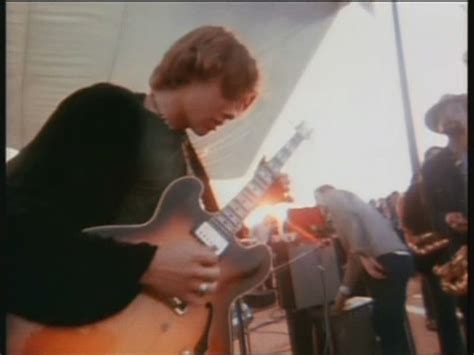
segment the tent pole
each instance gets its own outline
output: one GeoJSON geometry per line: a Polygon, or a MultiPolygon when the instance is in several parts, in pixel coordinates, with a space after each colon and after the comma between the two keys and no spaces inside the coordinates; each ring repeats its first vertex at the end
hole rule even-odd
{"type": "Polygon", "coordinates": [[[403,48],[400,27],[397,4],[397,1],[392,1],[392,10],[394,25],[395,40],[396,44],[398,61],[402,98],[404,110],[405,123],[408,141],[411,165],[413,174],[414,174],[419,170],[420,164],[419,160],[414,127],[408,85],[406,70],[403,52],[403,48]]]}

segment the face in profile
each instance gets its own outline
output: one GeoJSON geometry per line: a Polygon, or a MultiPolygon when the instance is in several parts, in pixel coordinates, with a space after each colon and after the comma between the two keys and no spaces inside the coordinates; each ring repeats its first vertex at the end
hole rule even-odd
{"type": "Polygon", "coordinates": [[[441,109],[439,114],[438,129],[441,133],[444,133],[449,136],[456,136],[462,134],[466,131],[467,127],[467,112],[465,107],[466,106],[459,102],[452,102],[447,104],[441,109]]]}
{"type": "Polygon", "coordinates": [[[224,98],[221,89],[220,82],[216,80],[204,82],[194,82],[189,84],[180,91],[180,108],[178,111],[176,120],[180,128],[189,128],[196,134],[201,136],[215,130],[226,122],[240,117],[249,105],[252,99],[248,96],[234,101],[224,98]]]}

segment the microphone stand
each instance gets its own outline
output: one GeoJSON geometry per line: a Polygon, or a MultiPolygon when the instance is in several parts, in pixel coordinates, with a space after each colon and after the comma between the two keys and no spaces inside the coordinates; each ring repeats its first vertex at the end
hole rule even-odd
{"type": "Polygon", "coordinates": [[[236,300],[235,305],[235,309],[236,313],[239,332],[239,341],[240,353],[243,355],[247,355],[249,354],[248,349],[248,342],[246,338],[246,334],[245,325],[243,317],[242,304],[241,298],[240,298],[236,300]]]}

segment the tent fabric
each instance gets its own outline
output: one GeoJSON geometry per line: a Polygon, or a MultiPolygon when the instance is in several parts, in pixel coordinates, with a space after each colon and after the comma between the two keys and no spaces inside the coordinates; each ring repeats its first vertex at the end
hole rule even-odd
{"type": "Polygon", "coordinates": [[[18,154],[18,150],[14,149],[15,148],[6,147],[6,149],[5,160],[8,161],[18,154]]]}
{"type": "Polygon", "coordinates": [[[196,27],[207,24],[223,25],[235,31],[259,59],[264,78],[262,97],[246,119],[238,120],[205,137],[190,136],[212,179],[223,179],[237,177],[245,173],[301,74],[324,37],[341,5],[333,2],[314,2],[292,3],[271,2],[237,3],[169,3],[125,2],[121,3],[101,2],[8,2],[6,18],[7,88],[6,92],[7,104],[7,145],[19,150],[32,139],[62,98],[79,88],[100,81],[108,81],[139,91],[147,91],[149,75],[168,47],[183,34],[196,27]]]}

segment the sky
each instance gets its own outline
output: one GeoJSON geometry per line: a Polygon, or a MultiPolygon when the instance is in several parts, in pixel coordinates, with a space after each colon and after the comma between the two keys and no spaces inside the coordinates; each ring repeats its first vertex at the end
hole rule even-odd
{"type": "MultiPolygon", "coordinates": [[[[311,139],[302,143],[282,170],[289,175],[291,192],[296,202],[270,207],[260,208],[247,219],[247,223],[254,224],[269,212],[282,218],[289,207],[314,206],[313,190],[320,185],[328,183],[340,188],[352,191],[366,200],[387,196],[393,191],[405,191],[412,175],[409,156],[392,15],[392,5],[388,2],[374,2],[371,8],[354,2],[341,9],[319,48],[311,59],[263,144],[247,174],[237,179],[211,181],[221,205],[229,201],[251,178],[258,162],[263,155],[270,158],[292,135],[297,124],[303,120],[315,129],[311,139]]],[[[432,145],[446,145],[445,137],[429,131],[424,124],[424,113],[445,93],[462,93],[467,91],[467,68],[462,58],[467,49],[467,22],[466,3],[440,2],[423,3],[399,2],[398,6],[413,119],[420,161],[425,150],[432,145]]]]}

